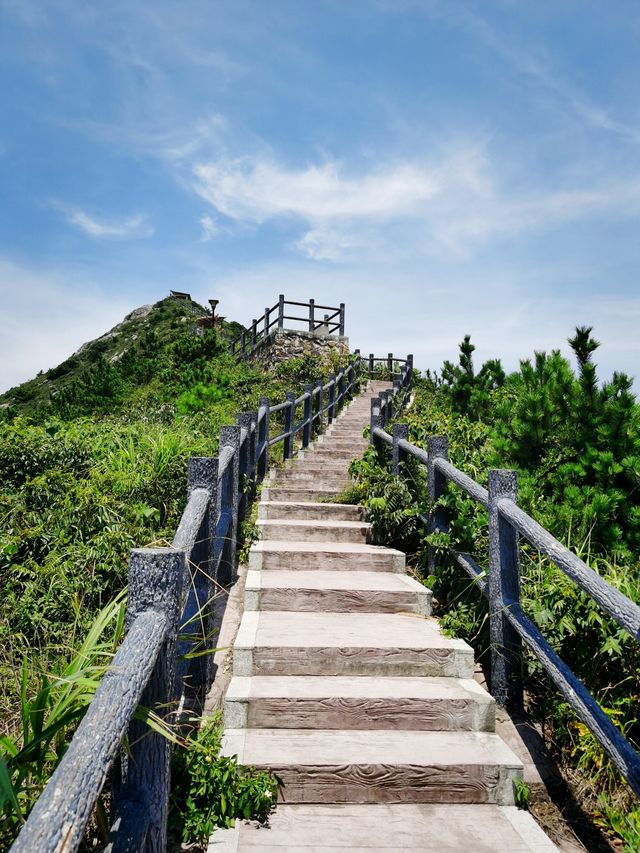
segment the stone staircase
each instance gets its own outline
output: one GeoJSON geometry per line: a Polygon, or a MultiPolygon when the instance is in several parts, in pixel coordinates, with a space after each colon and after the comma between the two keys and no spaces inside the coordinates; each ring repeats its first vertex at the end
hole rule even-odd
{"type": "Polygon", "coordinates": [[[367,447],[361,432],[369,419],[370,399],[388,384],[371,382],[367,391],[351,403],[317,443],[265,483],[257,517],[262,537],[251,550],[246,582],[245,609],[234,647],[233,677],[225,699],[225,751],[249,766],[271,768],[284,780],[281,801],[267,829],[244,824],[213,834],[208,850],[223,853],[266,850],[288,851],[375,850],[543,852],[557,850],[528,814],[514,807],[514,781],[522,776],[522,764],[494,732],[494,700],[473,680],[474,652],[464,641],[443,637],[431,612],[431,592],[405,573],[403,553],[371,543],[371,531],[360,507],[322,503],[349,484],[348,464],[367,447]]]}

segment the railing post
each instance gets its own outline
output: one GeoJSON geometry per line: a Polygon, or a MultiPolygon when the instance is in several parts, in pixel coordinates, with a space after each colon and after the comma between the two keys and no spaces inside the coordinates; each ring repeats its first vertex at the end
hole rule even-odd
{"type": "Polygon", "coordinates": [[[295,402],[296,396],[294,392],[287,392],[285,396],[287,405],[284,411],[284,432],[285,434],[283,442],[283,457],[285,460],[291,458],[293,454],[294,436],[293,432],[294,428],[295,414],[295,402]]]}
{"type": "Polygon", "coordinates": [[[251,344],[252,350],[256,346],[257,327],[257,320],[253,318],[251,329],[251,344]]]}
{"type": "Polygon", "coordinates": [[[315,303],[314,299],[309,299],[309,332],[315,332],[315,303]]]}
{"type": "Polygon", "coordinates": [[[375,428],[383,428],[381,409],[381,401],[380,397],[373,397],[371,401],[370,432],[370,443],[377,451],[380,447],[380,441],[375,435],[375,428]]]}
{"type": "Polygon", "coordinates": [[[317,380],[316,383],[317,394],[318,408],[318,414],[317,425],[318,433],[322,433],[324,431],[323,402],[323,384],[322,380],[317,380]]]}
{"type": "Polygon", "coordinates": [[[314,387],[311,383],[304,385],[304,391],[308,396],[305,400],[303,406],[303,419],[302,442],[302,447],[306,448],[310,445],[311,437],[311,419],[312,415],[313,391],[314,387]]]}
{"type": "MultiPolygon", "coordinates": [[[[427,438],[428,466],[428,493],[431,506],[429,516],[428,533],[432,533],[445,530],[447,523],[446,514],[443,507],[434,507],[435,502],[444,494],[446,487],[446,477],[437,470],[435,463],[438,458],[448,460],[448,442],[445,436],[435,436],[427,438]]],[[[435,574],[437,563],[437,556],[436,549],[429,544],[427,556],[429,576],[435,574]]]]}
{"type": "Polygon", "coordinates": [[[253,428],[257,418],[257,412],[244,412],[237,415],[236,422],[240,428],[246,430],[246,437],[241,446],[239,474],[242,493],[239,500],[239,518],[244,519],[249,502],[253,496],[255,471],[255,432],[253,428]]]}
{"type": "MultiPolygon", "coordinates": [[[[117,850],[121,842],[134,838],[140,842],[140,827],[146,828],[142,847],[134,847],[149,853],[164,853],[167,845],[167,822],[169,809],[171,744],[168,738],[150,729],[145,722],[133,719],[128,728],[128,748],[114,764],[112,779],[112,814],[114,827],[111,838],[117,850]]],[[[163,718],[170,718],[176,713],[175,688],[176,642],[180,621],[186,570],[184,553],[170,548],[132,549],[129,560],[128,579],[127,627],[141,614],[150,609],[166,614],[168,625],[164,645],[157,659],[151,676],[141,698],[141,707],[152,709],[163,718]]]]}
{"type": "Polygon", "coordinates": [[[414,357],[413,354],[407,354],[407,362],[406,366],[407,366],[408,377],[407,386],[411,389],[413,385],[413,361],[414,357]]]}
{"type": "Polygon", "coordinates": [[[239,462],[240,426],[222,426],[220,430],[219,455],[222,456],[224,449],[228,448],[234,453],[230,466],[229,493],[225,497],[229,504],[225,505],[221,502],[221,511],[228,511],[231,517],[225,541],[222,548],[222,555],[220,565],[220,583],[225,584],[233,582],[236,578],[236,560],[239,492],[239,462]]]}
{"type": "Polygon", "coordinates": [[[243,331],[241,335],[241,342],[240,346],[241,354],[244,355],[246,348],[246,331],[243,331]]]}
{"type": "Polygon", "coordinates": [[[373,378],[374,372],[374,354],[370,352],[369,359],[369,378],[373,378]]]}
{"type": "Polygon", "coordinates": [[[387,364],[389,377],[390,381],[393,377],[393,353],[388,353],[387,364]]]}
{"type": "Polygon", "coordinates": [[[511,625],[506,615],[506,609],[520,602],[520,579],[518,534],[514,527],[499,513],[498,502],[505,497],[517,503],[517,475],[516,471],[491,469],[489,473],[488,483],[489,517],[489,591],[491,662],[490,690],[499,705],[510,710],[520,710],[523,700],[522,663],[522,643],[519,635],[511,625]]]}
{"type": "Polygon", "coordinates": [[[278,328],[282,329],[284,325],[284,315],[285,299],[284,295],[280,294],[279,296],[278,309],[278,328]]]}
{"type": "Polygon", "coordinates": [[[403,423],[399,424],[397,423],[393,425],[392,431],[393,443],[392,449],[393,457],[393,474],[398,477],[400,473],[400,465],[405,462],[407,456],[406,451],[400,448],[399,443],[400,440],[408,440],[408,425],[403,423]]]}
{"type": "Polygon", "coordinates": [[[329,392],[328,423],[331,424],[335,417],[335,392],[336,380],[335,375],[331,375],[329,383],[329,392]]]}
{"type": "Polygon", "coordinates": [[[270,313],[271,309],[267,306],[264,311],[264,327],[263,340],[266,340],[269,334],[270,318],[270,313]]]}
{"type": "Polygon", "coordinates": [[[259,397],[259,410],[264,408],[264,413],[262,419],[258,421],[257,434],[257,443],[256,454],[259,456],[257,464],[257,481],[262,483],[269,469],[269,414],[270,406],[268,397],[259,397]]]}
{"type": "Polygon", "coordinates": [[[345,400],[345,377],[344,370],[339,371],[338,386],[338,412],[343,408],[345,400]]]}
{"type": "MultiPolygon", "coordinates": [[[[191,580],[183,615],[183,622],[189,623],[186,632],[194,636],[194,643],[201,645],[203,650],[214,629],[214,619],[213,608],[209,605],[214,593],[214,541],[218,515],[218,457],[191,457],[188,464],[188,499],[194,489],[205,488],[209,493],[209,503],[199,535],[199,540],[191,553],[189,569],[191,580]]],[[[204,655],[186,662],[183,668],[188,675],[188,685],[192,688],[209,687],[213,677],[213,655],[204,655]]],[[[193,650],[186,647],[185,651],[193,650]]]]}
{"type": "Polygon", "coordinates": [[[345,303],[340,303],[340,308],[339,331],[339,335],[344,337],[345,333],[345,303]]]}

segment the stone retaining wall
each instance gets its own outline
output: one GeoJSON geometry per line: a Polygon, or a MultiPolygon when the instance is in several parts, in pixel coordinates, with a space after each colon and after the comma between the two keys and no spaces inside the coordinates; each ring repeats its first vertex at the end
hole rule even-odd
{"type": "Polygon", "coordinates": [[[331,353],[342,355],[349,355],[349,342],[348,337],[322,334],[321,330],[314,333],[296,330],[276,329],[264,342],[260,342],[254,351],[247,356],[248,360],[270,369],[287,360],[308,355],[319,357],[326,366],[331,366],[331,353]]]}

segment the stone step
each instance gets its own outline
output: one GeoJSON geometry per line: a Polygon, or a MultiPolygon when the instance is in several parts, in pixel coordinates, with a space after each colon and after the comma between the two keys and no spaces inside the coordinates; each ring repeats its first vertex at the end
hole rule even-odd
{"type": "Polygon", "coordinates": [[[288,488],[293,481],[302,484],[314,483],[317,488],[321,490],[327,490],[333,487],[337,493],[346,485],[350,484],[350,479],[346,471],[343,473],[334,473],[330,471],[320,477],[318,472],[311,472],[303,470],[286,470],[279,470],[275,483],[282,484],[286,483],[288,488]]]}
{"type": "Polygon", "coordinates": [[[302,487],[289,485],[283,486],[277,485],[274,480],[273,485],[262,488],[262,501],[289,502],[289,501],[298,502],[321,502],[334,497],[342,491],[331,488],[322,489],[314,488],[308,488],[302,483],[302,487]]]}
{"type": "Polygon", "coordinates": [[[216,830],[209,844],[208,853],[333,853],[398,853],[402,851],[419,851],[429,853],[556,853],[558,849],[543,832],[530,814],[514,806],[434,804],[324,804],[312,805],[280,804],[274,814],[269,817],[269,828],[238,820],[234,828],[216,830]]]}
{"type": "Polygon", "coordinates": [[[282,501],[262,501],[257,506],[258,519],[314,519],[327,520],[332,519],[348,521],[364,521],[366,517],[366,508],[362,506],[346,504],[282,501]]]}
{"type": "Polygon", "coordinates": [[[290,571],[273,569],[269,571],[247,571],[245,591],[245,610],[312,612],[356,612],[413,613],[430,616],[432,592],[406,574],[384,572],[290,571]]]}
{"type": "Polygon", "coordinates": [[[490,803],[511,806],[514,802],[514,781],[522,778],[522,763],[497,735],[485,732],[449,732],[417,731],[273,729],[227,729],[223,738],[223,754],[237,755],[239,763],[257,768],[268,768],[278,774],[284,783],[279,799],[288,803],[490,803]]]}
{"type": "Polygon", "coordinates": [[[444,637],[439,630],[436,620],[415,615],[376,613],[345,613],[270,611],[246,612],[243,616],[233,649],[233,671],[235,675],[255,675],[450,676],[460,678],[472,678],[474,667],[473,650],[463,640],[444,637]]]}
{"type": "Polygon", "coordinates": [[[341,464],[337,465],[329,464],[324,466],[320,465],[312,466],[318,470],[313,470],[304,464],[304,460],[299,463],[285,466],[277,471],[275,478],[278,482],[285,480],[305,482],[312,481],[331,482],[349,479],[347,464],[341,464]]]}
{"type": "Polygon", "coordinates": [[[256,523],[259,530],[261,540],[298,541],[303,540],[309,542],[343,542],[366,543],[370,538],[371,524],[360,521],[285,519],[258,519],[256,523]]]}
{"type": "Polygon", "coordinates": [[[271,569],[294,570],[319,570],[385,572],[404,572],[405,564],[405,556],[403,552],[381,546],[350,543],[311,543],[302,541],[298,542],[258,541],[250,547],[248,567],[251,570],[271,569]]]}
{"type": "Polygon", "coordinates": [[[226,728],[382,729],[434,731],[495,731],[495,703],[491,696],[472,679],[427,677],[417,678],[389,677],[256,676],[252,678],[235,676],[231,681],[225,698],[224,721],[226,728]]]}
{"type": "Polygon", "coordinates": [[[299,455],[298,459],[305,464],[310,464],[322,462],[333,461],[347,464],[360,454],[355,454],[350,448],[336,448],[330,443],[324,446],[320,446],[311,450],[306,450],[301,460],[299,455]]]}
{"type": "Polygon", "coordinates": [[[286,465],[278,472],[278,479],[285,477],[289,477],[293,474],[298,474],[313,475],[313,479],[319,477],[326,479],[330,477],[349,477],[348,469],[352,459],[334,459],[330,457],[324,460],[321,458],[298,459],[286,465]]]}

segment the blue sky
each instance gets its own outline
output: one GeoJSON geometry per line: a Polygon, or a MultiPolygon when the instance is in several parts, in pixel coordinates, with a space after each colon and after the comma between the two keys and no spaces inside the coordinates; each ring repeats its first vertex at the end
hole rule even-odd
{"type": "Polygon", "coordinates": [[[235,0],[81,3],[64,0],[3,0],[0,24],[0,71],[2,75],[0,279],[3,313],[0,347],[0,390],[52,366],[141,304],[162,298],[171,288],[190,291],[199,301],[218,297],[222,314],[247,323],[283,292],[288,298],[347,304],[347,330],[353,346],[378,353],[414,351],[418,367],[438,368],[468,332],[477,346],[477,361],[498,355],[509,369],[537,349],[564,348],[575,324],[593,325],[602,345],[597,355],[602,377],[617,369],[640,375],[640,7],[637,2],[581,0],[235,0]]]}

